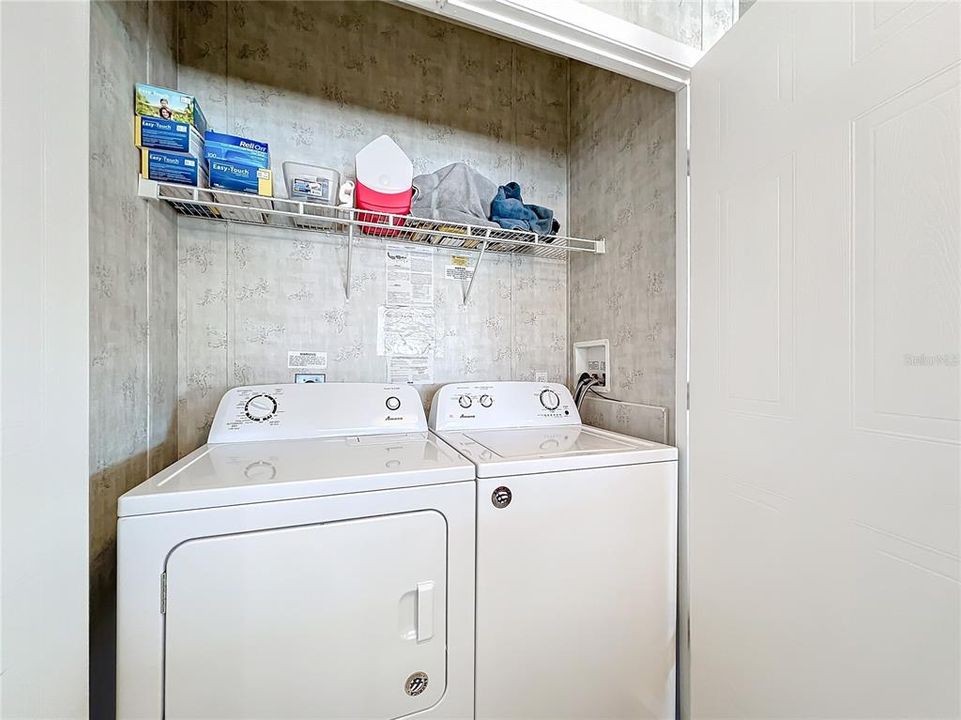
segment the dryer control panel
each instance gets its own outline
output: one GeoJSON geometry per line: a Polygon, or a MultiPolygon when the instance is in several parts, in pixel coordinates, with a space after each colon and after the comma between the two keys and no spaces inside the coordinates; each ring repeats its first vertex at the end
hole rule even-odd
{"type": "Polygon", "coordinates": [[[430,409],[430,428],[438,432],[444,432],[474,429],[579,425],[581,421],[570,392],[564,385],[558,383],[506,382],[482,382],[449,384],[442,387],[435,393],[430,409]]]}
{"type": "Polygon", "coordinates": [[[300,439],[339,436],[426,432],[427,426],[422,400],[415,388],[408,385],[388,385],[372,383],[314,383],[244,386],[231,389],[222,398],[211,427],[208,442],[215,443],[264,440],[300,439]]]}

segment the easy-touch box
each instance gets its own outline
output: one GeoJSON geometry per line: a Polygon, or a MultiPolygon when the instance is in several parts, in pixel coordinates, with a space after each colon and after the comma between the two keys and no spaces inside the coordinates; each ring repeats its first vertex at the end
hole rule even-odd
{"type": "Polygon", "coordinates": [[[195,155],[154,149],[141,149],[141,174],[144,178],[163,182],[176,183],[201,187],[206,187],[207,179],[202,160],[195,155]]]}
{"type": "Polygon", "coordinates": [[[207,131],[207,122],[198,102],[195,97],[176,90],[139,83],[135,87],[135,114],[143,116],[153,117],[187,123],[194,126],[201,134],[207,131]]]}
{"type": "Polygon", "coordinates": [[[269,197],[273,196],[272,181],[272,174],[269,169],[261,168],[251,165],[226,160],[210,159],[208,165],[210,187],[235,192],[254,194],[269,197]]]}
{"type": "Polygon", "coordinates": [[[265,169],[270,167],[268,143],[262,142],[237,136],[208,130],[204,136],[205,149],[204,153],[206,158],[210,160],[224,160],[265,169]]]}
{"type": "Polygon", "coordinates": [[[136,147],[171,151],[191,154],[199,157],[203,157],[204,142],[200,133],[188,123],[154,117],[138,116],[134,116],[134,139],[136,147]]]}

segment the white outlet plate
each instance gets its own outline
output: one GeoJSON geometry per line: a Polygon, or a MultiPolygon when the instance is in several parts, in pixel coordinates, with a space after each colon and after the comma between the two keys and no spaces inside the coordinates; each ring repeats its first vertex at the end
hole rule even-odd
{"type": "Polygon", "coordinates": [[[609,392],[612,385],[611,373],[610,344],[608,339],[595,340],[578,342],[573,345],[574,360],[573,364],[574,372],[573,379],[575,384],[583,372],[598,377],[602,380],[602,384],[593,387],[597,392],[609,392]]]}
{"type": "Polygon", "coordinates": [[[295,383],[326,383],[326,373],[295,373],[295,383]]]}

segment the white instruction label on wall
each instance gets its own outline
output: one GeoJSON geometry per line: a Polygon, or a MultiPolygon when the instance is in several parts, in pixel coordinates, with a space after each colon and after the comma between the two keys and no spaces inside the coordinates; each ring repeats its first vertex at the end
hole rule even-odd
{"type": "Polygon", "coordinates": [[[474,272],[474,267],[471,266],[468,257],[455,255],[450,258],[450,264],[445,267],[445,277],[448,280],[463,281],[470,281],[474,272]]]}
{"type": "Polygon", "coordinates": [[[432,305],[434,301],[433,282],[434,250],[430,248],[420,248],[397,244],[388,244],[385,251],[386,261],[386,305],[432,305]]]}
{"type": "Polygon", "coordinates": [[[327,353],[314,351],[288,351],[288,369],[327,369],[327,353]]]}
{"type": "Polygon", "coordinates": [[[420,384],[433,383],[433,360],[430,355],[413,357],[403,357],[395,356],[388,358],[387,369],[387,382],[391,384],[409,383],[420,384]]]}
{"type": "Polygon", "coordinates": [[[417,356],[432,355],[435,343],[435,315],[433,307],[392,307],[380,306],[378,313],[377,355],[398,356],[417,356]]]}

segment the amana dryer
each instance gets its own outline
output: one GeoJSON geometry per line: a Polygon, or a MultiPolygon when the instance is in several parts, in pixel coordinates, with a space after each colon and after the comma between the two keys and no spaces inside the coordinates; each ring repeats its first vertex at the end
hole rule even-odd
{"type": "Polygon", "coordinates": [[[475,463],[477,476],[476,720],[601,720],[675,717],[675,686],[677,455],[675,448],[582,425],[572,397],[564,385],[523,382],[448,384],[435,393],[429,424],[441,437],[475,463]]]}
{"type": "Polygon", "coordinates": [[[120,498],[118,530],[118,718],[381,720],[411,716],[449,720],[473,718],[475,495],[473,466],[428,432],[421,398],[411,386],[356,384],[305,384],[241,387],[228,392],[219,405],[207,444],[120,498]]]}

